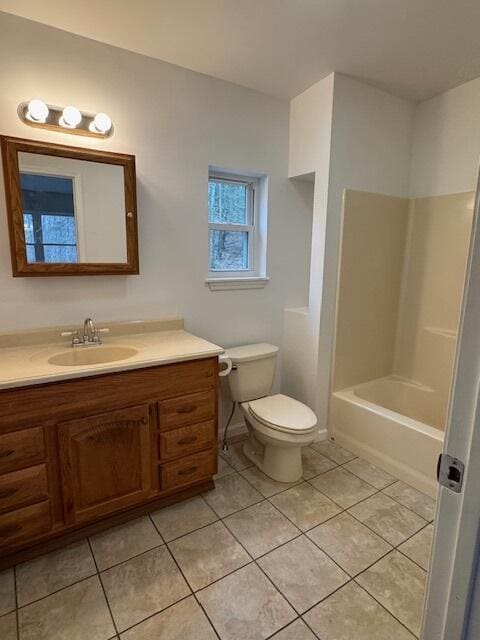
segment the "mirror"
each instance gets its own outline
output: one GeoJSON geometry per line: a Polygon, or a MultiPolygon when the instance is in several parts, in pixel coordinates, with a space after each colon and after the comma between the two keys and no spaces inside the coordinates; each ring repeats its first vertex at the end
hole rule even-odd
{"type": "Polygon", "coordinates": [[[13,269],[13,276],[39,275],[138,274],[138,248],[135,197],[135,172],[134,157],[130,156],[2,137],[2,143],[13,269]]]}

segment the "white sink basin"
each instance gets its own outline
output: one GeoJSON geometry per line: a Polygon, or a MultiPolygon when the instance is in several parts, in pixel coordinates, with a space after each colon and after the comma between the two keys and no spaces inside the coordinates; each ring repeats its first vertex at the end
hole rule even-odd
{"type": "Polygon", "coordinates": [[[61,366],[83,366],[94,365],[118,361],[128,359],[136,355],[139,351],[133,347],[119,346],[94,346],[92,347],[75,347],[63,352],[51,356],[47,361],[51,364],[61,366]]]}

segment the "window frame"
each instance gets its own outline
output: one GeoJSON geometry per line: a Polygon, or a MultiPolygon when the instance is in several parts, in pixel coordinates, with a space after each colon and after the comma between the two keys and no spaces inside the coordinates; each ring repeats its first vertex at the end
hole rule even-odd
{"type": "MultiPolygon", "coordinates": [[[[76,238],[77,262],[68,264],[76,265],[87,261],[86,248],[86,231],[83,200],[83,190],[81,174],[76,171],[66,171],[62,167],[53,165],[40,168],[35,165],[30,165],[27,163],[23,163],[21,172],[19,168],[19,174],[24,173],[34,175],[44,175],[54,177],[64,178],[72,180],[74,207],[74,217],[76,229],[76,238]]],[[[42,262],[31,263],[27,261],[30,264],[59,264],[42,262]]],[[[25,242],[25,253],[27,244],[33,244],[25,242]]],[[[55,243],[42,243],[45,244],[57,244],[55,243]]],[[[27,211],[22,213],[32,213],[27,211]]]]}
{"type": "Polygon", "coordinates": [[[259,178],[238,174],[218,172],[210,170],[208,177],[208,184],[213,181],[235,184],[242,184],[246,186],[247,190],[247,218],[248,224],[214,223],[209,221],[208,198],[207,199],[208,240],[208,279],[227,279],[231,278],[240,279],[246,279],[258,276],[258,272],[259,258],[258,253],[259,249],[258,212],[258,196],[259,178]],[[210,230],[230,231],[235,232],[246,232],[248,245],[248,269],[232,270],[211,269],[210,243],[210,230]]]}

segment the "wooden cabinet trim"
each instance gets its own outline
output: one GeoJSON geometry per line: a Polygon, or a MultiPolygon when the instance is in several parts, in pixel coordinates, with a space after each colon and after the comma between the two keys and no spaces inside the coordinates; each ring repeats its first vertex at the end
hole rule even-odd
{"type": "Polygon", "coordinates": [[[50,530],[51,526],[50,503],[48,501],[8,512],[0,515],[0,550],[17,542],[33,537],[37,536],[50,530]]]}
{"type": "Polygon", "coordinates": [[[0,434],[30,427],[36,424],[45,424],[77,418],[144,403],[148,404],[210,389],[217,390],[217,358],[215,357],[112,373],[7,390],[0,390],[0,434]]]}
{"type": "Polygon", "coordinates": [[[60,466],[64,491],[64,503],[67,522],[78,522],[91,519],[140,502],[152,494],[151,477],[151,440],[150,431],[151,425],[148,405],[141,405],[120,410],[109,412],[98,415],[60,423],[58,429],[60,466]]]}
{"type": "MultiPolygon", "coordinates": [[[[73,538],[81,531],[107,528],[111,522],[170,503],[213,487],[212,475],[216,472],[218,398],[217,357],[202,359],[9,390],[0,390],[0,452],[6,448],[8,463],[3,462],[0,454],[0,528],[4,537],[0,563],[0,569],[11,563],[4,559],[27,557],[31,548],[34,556],[44,552],[50,541],[60,547],[63,533],[73,538]],[[76,462],[70,439],[76,427],[95,428],[95,421],[125,413],[147,419],[147,424],[141,425],[142,434],[134,448],[142,451],[141,480],[133,490],[109,499],[95,503],[95,491],[82,504],[78,502],[79,490],[73,481],[76,474],[76,462]],[[1,503],[1,489],[10,487],[18,477],[26,501],[1,503]],[[21,478],[34,478],[38,468],[43,470],[37,487],[30,497],[21,478]],[[160,411],[166,407],[168,429],[160,429],[160,411]],[[183,407],[192,405],[192,396],[196,406],[190,411],[183,411],[183,407]],[[161,452],[163,436],[166,442],[165,456],[161,452]],[[17,454],[9,453],[13,443],[17,454]]],[[[121,466],[129,471],[129,460],[121,466]]]]}
{"type": "Polygon", "coordinates": [[[217,440],[216,425],[214,419],[203,423],[187,426],[167,431],[161,431],[159,434],[159,451],[160,461],[162,462],[184,456],[207,448],[211,449],[215,448],[217,440]]]}
{"type": "Polygon", "coordinates": [[[5,434],[0,434],[0,474],[16,470],[37,464],[45,460],[45,447],[44,432],[42,427],[35,427],[28,429],[22,430],[5,434]]]}
{"type": "Polygon", "coordinates": [[[22,507],[31,504],[48,500],[48,486],[46,466],[45,464],[35,466],[1,475],[0,476],[0,513],[22,507]]]}

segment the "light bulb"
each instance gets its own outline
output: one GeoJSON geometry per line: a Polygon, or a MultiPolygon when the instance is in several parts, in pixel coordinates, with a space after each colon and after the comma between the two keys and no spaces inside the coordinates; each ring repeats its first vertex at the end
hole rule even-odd
{"type": "Polygon", "coordinates": [[[94,133],[102,134],[106,134],[111,129],[112,125],[112,120],[107,114],[103,113],[99,113],[95,115],[93,120],[89,126],[89,130],[94,133]]]}
{"type": "Polygon", "coordinates": [[[74,128],[82,121],[82,116],[79,110],[75,107],[71,106],[68,106],[64,108],[62,116],[59,121],[60,125],[69,128],[74,128]]]}
{"type": "Polygon", "coordinates": [[[49,113],[49,108],[43,101],[38,99],[34,99],[29,102],[27,108],[27,112],[26,117],[33,122],[45,123],[49,113]]]}

